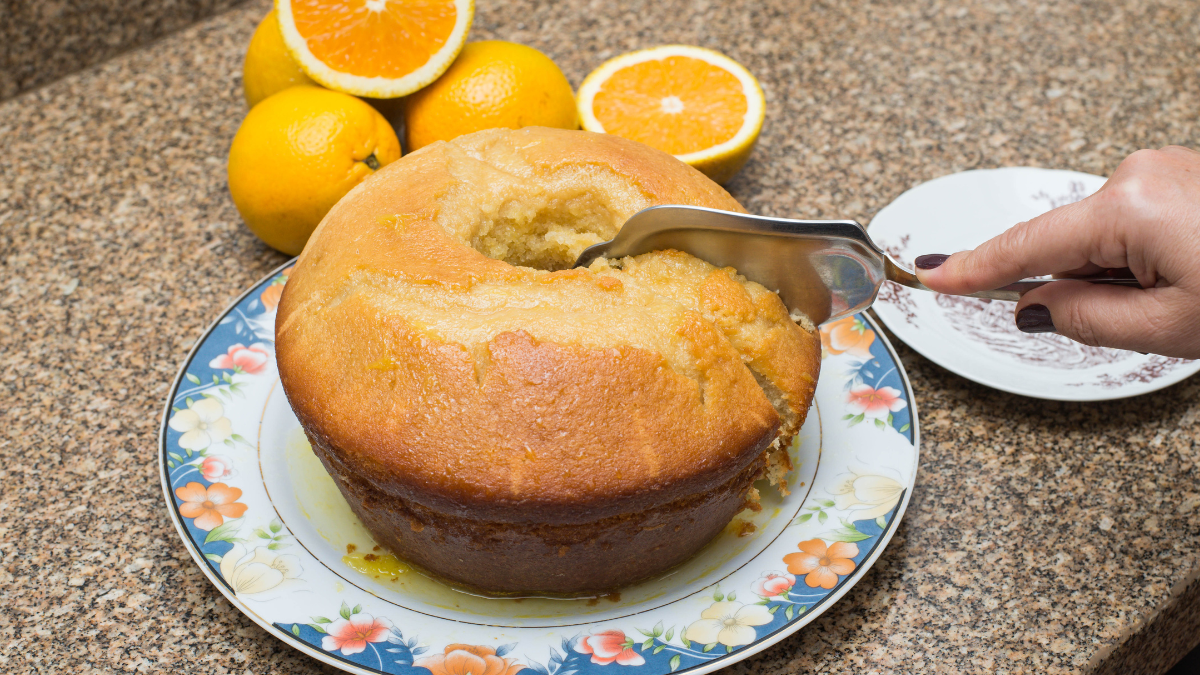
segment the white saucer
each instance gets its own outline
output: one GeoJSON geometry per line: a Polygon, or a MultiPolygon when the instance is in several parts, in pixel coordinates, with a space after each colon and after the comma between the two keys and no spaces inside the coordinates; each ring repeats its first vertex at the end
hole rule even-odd
{"type": "MultiPolygon", "coordinates": [[[[888,282],[873,307],[881,320],[902,340],[930,360],[970,380],[1011,393],[1052,400],[1097,401],[1135,396],[1170,386],[1200,370],[1200,362],[1083,345],[1056,334],[1024,334],[1016,329],[1013,317],[1015,303],[964,298],[907,289],[888,282]]],[[[1105,178],[1077,172],[1031,168],[1005,168],[969,171],[937,178],[907,191],[878,214],[869,226],[870,237],[899,261],[911,267],[914,259],[921,254],[951,253],[975,247],[1012,226],[1059,206],[1082,199],[1103,186],[1105,178]]]]}

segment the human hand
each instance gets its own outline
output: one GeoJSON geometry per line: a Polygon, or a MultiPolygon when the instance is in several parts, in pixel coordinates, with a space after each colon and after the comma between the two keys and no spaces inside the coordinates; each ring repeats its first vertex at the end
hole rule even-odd
{"type": "Polygon", "coordinates": [[[1175,145],[1161,150],[1141,150],[1127,157],[1099,191],[1081,201],[1058,208],[1013,227],[975,249],[950,255],[926,255],[916,258],[917,278],[932,290],[960,294],[997,288],[1026,277],[1043,275],[1070,276],[1095,274],[1107,269],[1128,267],[1144,288],[1064,281],[1046,285],[1025,294],[1016,307],[1017,328],[1025,332],[1057,332],[1081,343],[1189,358],[1200,358],[1200,153],[1175,145]]]}

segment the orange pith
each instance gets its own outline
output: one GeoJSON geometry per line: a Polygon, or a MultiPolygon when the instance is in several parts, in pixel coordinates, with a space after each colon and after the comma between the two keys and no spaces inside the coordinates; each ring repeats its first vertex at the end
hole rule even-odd
{"type": "Polygon", "coordinates": [[[364,77],[398,78],[413,72],[422,66],[446,44],[454,29],[458,12],[452,0],[295,0],[290,4],[295,26],[315,58],[338,71],[364,77]]]}
{"type": "Polygon", "coordinates": [[[744,123],[748,105],[742,84],[734,74],[703,60],[684,56],[670,56],[631,65],[612,74],[596,94],[592,103],[593,113],[607,133],[638,141],[674,155],[682,155],[710,148],[733,138],[744,123]]]}

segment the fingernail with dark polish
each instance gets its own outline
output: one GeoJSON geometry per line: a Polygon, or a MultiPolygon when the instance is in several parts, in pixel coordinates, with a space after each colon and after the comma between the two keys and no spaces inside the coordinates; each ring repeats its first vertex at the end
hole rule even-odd
{"type": "Polygon", "coordinates": [[[917,257],[914,262],[916,268],[923,270],[928,270],[935,269],[943,264],[950,256],[943,254],[925,254],[917,257]]]}
{"type": "Polygon", "coordinates": [[[1025,307],[1016,313],[1016,325],[1019,330],[1026,333],[1039,333],[1056,332],[1049,309],[1045,305],[1036,304],[1025,307]]]}

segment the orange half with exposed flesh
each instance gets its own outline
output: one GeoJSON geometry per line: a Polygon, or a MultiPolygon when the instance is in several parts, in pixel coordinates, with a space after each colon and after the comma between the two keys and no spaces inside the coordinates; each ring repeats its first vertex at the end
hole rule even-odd
{"type": "Polygon", "coordinates": [[[765,114],[765,100],[757,80],[741,65],[719,52],[685,45],[670,45],[628,53],[609,60],[590,74],[580,86],[577,100],[581,125],[586,130],[616,135],[638,141],[667,152],[700,170],[719,183],[729,180],[750,156],[761,129],[765,114]]]}
{"type": "Polygon", "coordinates": [[[275,0],[280,26],[288,51],[309,77],[330,89],[376,98],[394,98],[407,95],[432,82],[448,68],[462,48],[473,18],[474,0],[275,0]]]}

